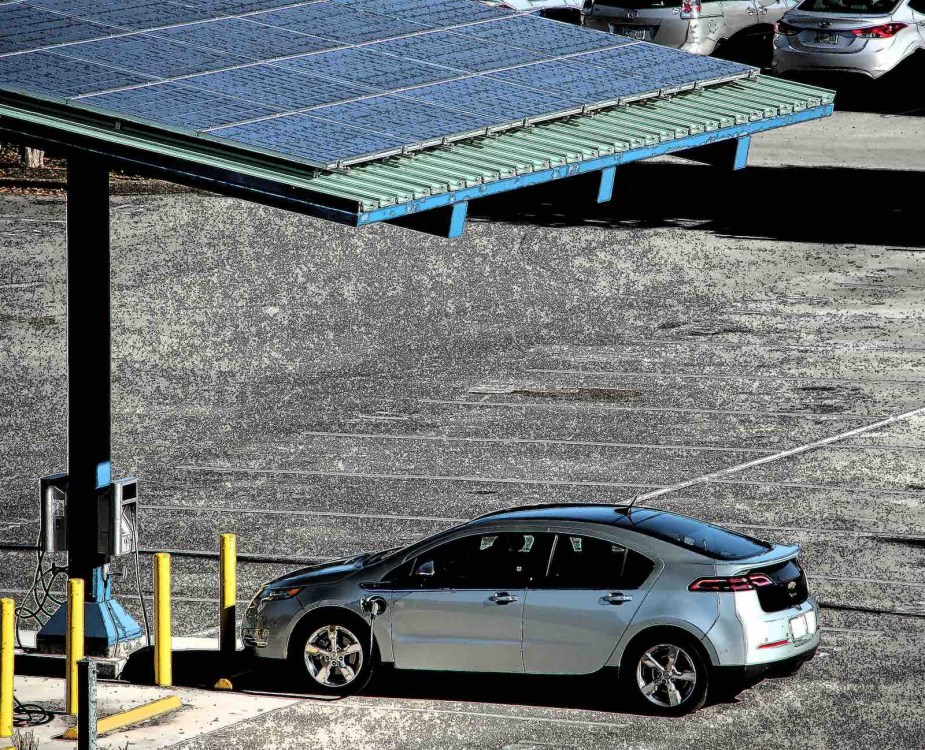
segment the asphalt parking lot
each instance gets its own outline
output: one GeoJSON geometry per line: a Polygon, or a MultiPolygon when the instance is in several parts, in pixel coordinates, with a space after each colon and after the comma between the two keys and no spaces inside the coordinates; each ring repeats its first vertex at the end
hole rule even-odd
{"type": "MultiPolygon", "coordinates": [[[[360,231],[205,194],[119,196],[113,199],[114,473],[141,478],[141,546],[174,552],[174,613],[178,635],[216,632],[218,533],[238,533],[240,598],[301,561],[408,542],[484,511],[533,502],[616,500],[863,426],[925,405],[925,262],[921,215],[925,125],[920,117],[850,113],[755,140],[753,166],[739,174],[667,161],[621,169],[614,203],[599,208],[578,183],[476,202],[465,237],[451,242],[384,225],[360,231]]],[[[364,696],[331,702],[308,700],[187,743],[187,747],[431,748],[768,747],[925,747],[919,651],[925,631],[925,418],[919,417],[809,453],[660,498],[657,504],[801,547],[811,586],[822,603],[823,642],[817,657],[794,678],[771,680],[683,719],[665,721],[624,712],[606,680],[562,681],[385,675],[364,696]]],[[[64,317],[64,198],[0,195],[0,480],[0,594],[20,595],[29,587],[35,558],[10,546],[34,541],[38,531],[36,477],[65,468],[64,317]]],[[[140,620],[131,565],[121,565],[115,587],[121,600],[140,620]]],[[[150,595],[150,557],[141,558],[143,589],[150,595]]]]}

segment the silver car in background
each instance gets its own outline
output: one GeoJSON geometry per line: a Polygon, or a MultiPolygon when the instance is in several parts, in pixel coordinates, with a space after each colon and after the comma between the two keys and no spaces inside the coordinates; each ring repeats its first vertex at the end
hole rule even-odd
{"type": "Polygon", "coordinates": [[[266,664],[288,662],[311,690],[339,694],[361,690],[377,663],[389,663],[400,669],[559,675],[603,673],[611,676],[613,702],[673,716],[702,706],[711,682],[736,678],[750,682],[768,672],[790,673],[814,654],[819,642],[818,611],[797,558],[798,547],[771,544],[678,514],[649,508],[607,505],[564,504],[527,507],[487,515],[403,548],[312,566],[267,583],[256,593],[243,618],[242,640],[266,664]]]}
{"type": "Polygon", "coordinates": [[[875,79],[892,70],[916,52],[925,49],[925,0],[804,0],[778,23],[772,69],[777,75],[798,72],[843,72],[859,74],[875,79]]]}
{"type": "Polygon", "coordinates": [[[766,44],[769,55],[774,26],[794,4],[792,0],[586,0],[582,10],[582,22],[584,26],[703,55],[711,55],[722,45],[731,41],[741,41],[744,35],[754,36],[757,43],[766,44]]]}

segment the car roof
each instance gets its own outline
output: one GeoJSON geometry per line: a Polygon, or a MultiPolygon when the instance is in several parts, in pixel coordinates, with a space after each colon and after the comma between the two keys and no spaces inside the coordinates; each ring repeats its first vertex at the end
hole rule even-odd
{"type": "Polygon", "coordinates": [[[465,526],[508,521],[574,521],[632,528],[634,524],[662,514],[678,516],[681,515],[643,506],[631,507],[627,505],[611,504],[557,503],[526,506],[489,513],[472,520],[465,526]]]}

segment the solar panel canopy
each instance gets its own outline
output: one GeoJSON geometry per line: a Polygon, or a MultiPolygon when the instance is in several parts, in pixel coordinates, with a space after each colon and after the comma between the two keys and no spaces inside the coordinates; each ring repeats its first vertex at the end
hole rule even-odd
{"type": "Polygon", "coordinates": [[[0,90],[101,116],[260,153],[317,169],[330,169],[686,89],[720,83],[755,74],[750,67],[687,53],[467,0],[13,0],[0,1],[0,90]]]}

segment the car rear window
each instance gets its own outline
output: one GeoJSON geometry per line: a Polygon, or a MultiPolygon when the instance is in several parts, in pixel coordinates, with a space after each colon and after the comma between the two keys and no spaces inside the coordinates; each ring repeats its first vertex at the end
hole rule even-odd
{"type": "Polygon", "coordinates": [[[810,12],[857,15],[867,14],[880,15],[890,14],[900,4],[893,0],[805,0],[798,6],[800,10],[810,12]]]}
{"type": "Polygon", "coordinates": [[[612,7],[633,10],[675,8],[681,7],[681,0],[595,0],[594,4],[601,7],[612,7]]]}
{"type": "Polygon", "coordinates": [[[767,553],[772,546],[757,539],[688,517],[662,511],[640,508],[619,516],[618,525],[673,544],[686,548],[714,559],[727,560],[739,560],[767,553]]]}

